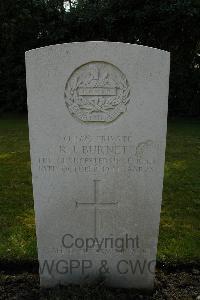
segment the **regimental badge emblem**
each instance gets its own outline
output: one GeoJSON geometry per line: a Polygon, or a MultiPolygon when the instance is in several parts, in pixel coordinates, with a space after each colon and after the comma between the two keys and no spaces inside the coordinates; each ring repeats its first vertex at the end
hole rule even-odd
{"type": "Polygon", "coordinates": [[[66,84],[64,97],[67,108],[72,116],[84,122],[104,122],[108,123],[115,120],[126,111],[128,102],[130,101],[130,87],[125,75],[115,66],[109,63],[98,61],[100,62],[90,62],[81,66],[72,73],[66,84]]]}

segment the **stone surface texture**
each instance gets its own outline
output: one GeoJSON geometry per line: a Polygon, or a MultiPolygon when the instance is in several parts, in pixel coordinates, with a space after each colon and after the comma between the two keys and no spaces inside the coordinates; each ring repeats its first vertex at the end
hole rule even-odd
{"type": "Polygon", "coordinates": [[[90,283],[102,278],[108,286],[149,290],[153,288],[163,182],[167,121],[168,90],[170,57],[168,52],[144,46],[106,42],[79,42],[40,48],[26,52],[26,62],[29,124],[34,202],[36,217],[36,225],[41,286],[53,286],[57,284],[80,283],[90,283]]]}

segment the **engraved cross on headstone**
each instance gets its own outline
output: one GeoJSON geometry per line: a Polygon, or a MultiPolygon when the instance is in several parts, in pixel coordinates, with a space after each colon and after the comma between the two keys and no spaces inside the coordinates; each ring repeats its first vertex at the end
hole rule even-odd
{"type": "Polygon", "coordinates": [[[100,180],[93,180],[94,184],[94,201],[92,202],[77,202],[76,200],[76,208],[81,207],[79,206],[93,207],[94,209],[94,236],[96,239],[97,235],[97,209],[101,207],[108,208],[113,206],[118,205],[118,202],[98,202],[97,192],[97,188],[98,182],[102,181],[100,180]]]}

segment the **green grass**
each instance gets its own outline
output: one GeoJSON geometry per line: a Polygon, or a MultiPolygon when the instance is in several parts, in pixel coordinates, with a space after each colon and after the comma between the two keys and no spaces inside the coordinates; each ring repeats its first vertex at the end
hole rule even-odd
{"type": "MultiPolygon", "coordinates": [[[[169,122],[168,129],[166,159],[163,200],[158,250],[158,259],[162,261],[173,262],[177,262],[200,261],[200,171],[200,122],[192,120],[177,120],[169,122]]],[[[28,130],[26,117],[21,117],[14,116],[1,118],[0,123],[0,259],[32,259],[37,258],[32,191],[29,150],[28,130]]]]}
{"type": "Polygon", "coordinates": [[[159,240],[158,251],[158,256],[159,260],[164,261],[185,262],[192,261],[200,261],[200,182],[200,121],[188,121],[179,120],[169,122],[168,129],[164,184],[163,199],[159,240]]]}
{"type": "Polygon", "coordinates": [[[1,119],[0,124],[0,230],[0,259],[35,258],[36,256],[35,230],[31,178],[30,165],[29,146],[27,120],[25,117],[14,117],[10,118],[1,119]]]}

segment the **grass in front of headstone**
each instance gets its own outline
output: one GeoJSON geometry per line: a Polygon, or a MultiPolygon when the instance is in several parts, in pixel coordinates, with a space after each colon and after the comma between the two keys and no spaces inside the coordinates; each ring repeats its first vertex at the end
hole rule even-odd
{"type": "MultiPolygon", "coordinates": [[[[200,166],[200,122],[193,120],[178,120],[174,121],[169,121],[168,129],[164,187],[158,250],[158,260],[163,262],[174,263],[184,263],[194,261],[200,261],[200,237],[199,222],[200,200],[200,178],[199,174],[200,166]]],[[[31,260],[37,258],[32,190],[28,133],[27,117],[10,116],[1,118],[0,123],[0,234],[0,260],[31,260]]]]}

